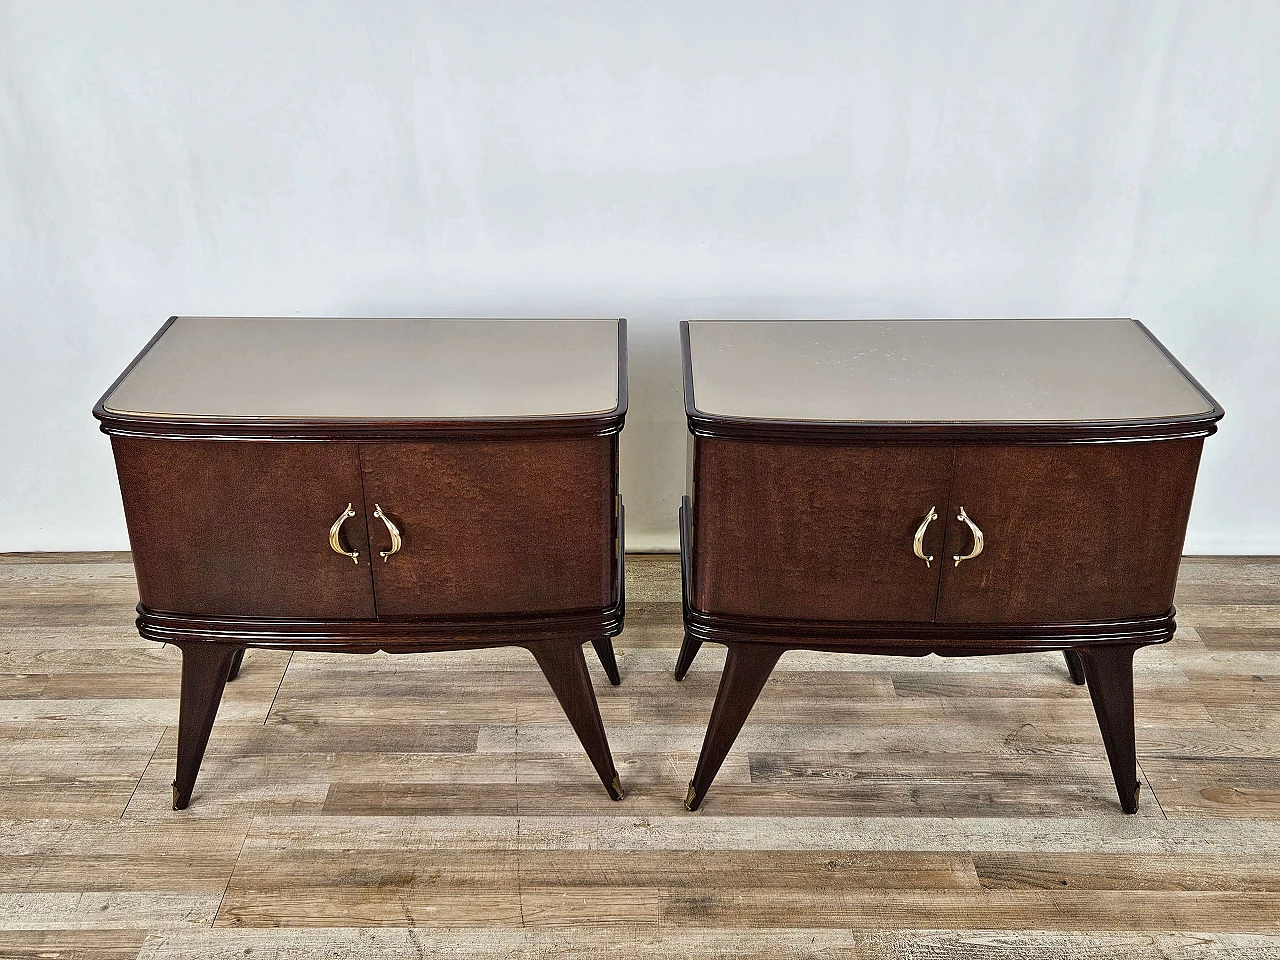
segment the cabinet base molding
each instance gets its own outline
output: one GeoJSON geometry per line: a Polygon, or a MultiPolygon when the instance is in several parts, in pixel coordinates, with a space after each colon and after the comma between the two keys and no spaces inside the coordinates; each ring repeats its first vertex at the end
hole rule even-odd
{"type": "Polygon", "coordinates": [[[271,649],[329,652],[371,653],[375,652],[402,653],[474,649],[526,645],[526,641],[553,640],[570,636],[583,638],[582,642],[615,636],[621,632],[624,612],[621,604],[607,610],[545,617],[519,617],[466,620],[362,620],[334,621],[201,617],[152,610],[139,603],[136,624],[142,638],[174,644],[205,642],[271,649]]]}
{"type": "Polygon", "coordinates": [[[1082,645],[1150,645],[1170,641],[1176,628],[1175,610],[1171,608],[1164,616],[1151,618],[1069,624],[959,624],[887,622],[841,623],[748,620],[716,616],[685,609],[685,638],[678,660],[677,679],[682,678],[703,642],[754,644],[783,644],[790,649],[902,656],[937,656],[954,657],[1071,650],[1082,645]]]}

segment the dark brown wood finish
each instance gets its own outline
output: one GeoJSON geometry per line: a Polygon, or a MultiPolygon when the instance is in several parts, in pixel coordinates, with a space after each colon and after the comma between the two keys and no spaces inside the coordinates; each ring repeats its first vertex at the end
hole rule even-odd
{"type": "Polygon", "coordinates": [[[113,447],[142,603],[149,609],[193,615],[317,619],[372,619],[375,615],[368,534],[365,524],[357,444],[271,443],[211,441],[164,441],[114,436],[113,447]],[[360,554],[358,563],[331,551],[328,530],[350,503],[356,512],[340,529],[343,546],[360,554]]]}
{"type": "Polygon", "coordinates": [[[947,500],[952,454],[950,447],[931,445],[857,445],[770,443],[698,438],[698,476],[693,523],[698,542],[692,580],[694,607],[707,613],[737,617],[803,618],[819,620],[898,620],[927,622],[933,619],[942,544],[941,523],[931,524],[923,544],[936,560],[928,566],[911,552],[913,536],[932,508],[940,511],[947,500]]]}
{"type": "Polygon", "coordinates": [[[939,623],[1014,623],[1079,622],[1162,615],[1171,608],[1203,440],[1194,439],[1146,443],[959,447],[956,453],[937,612],[939,623]],[[961,507],[984,534],[983,553],[957,565],[952,558],[972,551],[973,535],[957,515],[961,507]]]}
{"type": "Polygon", "coordinates": [[[728,654],[697,766],[686,797],[685,805],[688,810],[697,810],[748,716],[775,665],[787,648],[780,644],[750,644],[728,643],[728,654]]]}
{"type": "Polygon", "coordinates": [[[689,494],[681,508],[685,637],[675,670],[681,680],[705,640],[723,643],[731,649],[686,805],[697,809],[780,654],[792,649],[874,654],[968,656],[1062,649],[1073,681],[1088,683],[1124,811],[1137,810],[1131,661],[1135,650],[1173,638],[1173,593],[1203,439],[1214,432],[1223,410],[1143,327],[1145,334],[1208,400],[1208,414],[1137,421],[1007,423],[793,422],[706,415],[696,408],[687,323],[682,325],[686,409],[691,437],[689,494]],[[925,534],[924,553],[935,558],[928,567],[912,553],[912,533],[936,498],[940,518],[925,534]],[[985,534],[982,554],[957,566],[953,558],[973,550],[972,531],[956,517],[961,506],[985,534]],[[885,576],[850,576],[866,556],[885,576]]]}
{"type": "Polygon", "coordinates": [[[1137,773],[1132,663],[1134,654],[1141,647],[1128,644],[1083,646],[1078,651],[1122,807],[1126,813],[1132,814],[1138,811],[1140,787],[1137,773]]]}
{"type": "Polygon", "coordinates": [[[613,762],[594,692],[586,666],[580,641],[567,640],[528,645],[581,742],[612,800],[624,799],[618,774],[613,762]]]}
{"type": "Polygon", "coordinates": [[[188,807],[201,762],[211,733],[222,694],[233,664],[244,649],[228,646],[184,643],[178,645],[183,653],[178,741],[177,774],[172,786],[172,804],[175,811],[188,807]]]}
{"type": "Polygon", "coordinates": [[[372,515],[378,503],[403,535],[403,547],[394,555],[374,562],[379,617],[471,616],[604,609],[616,602],[614,477],[615,437],[564,440],[361,444],[367,520],[375,553],[391,549],[386,526],[372,515]]]}
{"type": "Polygon", "coordinates": [[[227,680],[229,682],[234,681],[238,677],[243,661],[245,650],[242,648],[235,653],[230,665],[227,680]]]}
{"type": "Polygon", "coordinates": [[[612,686],[620,685],[621,679],[611,638],[606,636],[592,640],[593,647],[612,686]]]}
{"type": "Polygon", "coordinates": [[[683,680],[701,647],[702,639],[689,630],[691,611],[690,569],[692,564],[691,499],[687,494],[682,499],[678,517],[681,564],[681,598],[685,629],[674,672],[674,678],[678,681],[683,680]]]}
{"type": "Polygon", "coordinates": [[[172,317],[93,409],[103,431],[112,437],[139,584],[138,629],[142,636],[181,647],[184,664],[175,808],[187,806],[225,683],[236,675],[245,647],[361,653],[383,650],[400,653],[519,646],[532,650],[612,798],[622,796],[582,656],[581,645],[592,642],[613,684],[620,681],[610,639],[621,630],[623,613],[622,514],[617,472],[617,439],[627,408],[626,321],[618,321],[618,401],[614,410],[596,414],[480,420],[240,419],[131,416],[106,410],[105,400],[174,322],[172,317]],[[384,562],[377,553],[390,548],[390,535],[373,511],[379,503],[404,533],[402,550],[384,562]],[[329,548],[329,528],[350,502],[355,513],[341,527],[341,547],[360,553],[356,563],[329,548]]]}

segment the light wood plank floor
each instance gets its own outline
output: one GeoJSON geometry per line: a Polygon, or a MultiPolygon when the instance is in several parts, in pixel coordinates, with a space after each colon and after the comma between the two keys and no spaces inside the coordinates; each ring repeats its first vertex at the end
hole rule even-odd
{"type": "Polygon", "coordinates": [[[724,657],[708,645],[682,685],[670,676],[681,634],[675,558],[638,556],[629,562],[627,630],[616,642],[624,685],[612,689],[587,651],[627,800],[610,803],[531,658],[521,650],[410,657],[250,653],[224,701],[189,811],[171,811],[179,654],[137,637],[131,622],[135,591],[127,554],[0,556],[0,957],[60,958],[615,957],[827,957],[1280,958],[1280,559],[1187,559],[1182,568],[1178,638],[1136,658],[1143,809],[1133,818],[1120,812],[1086,692],[1070,684],[1060,656],[916,660],[793,653],[784,658],[699,814],[681,807],[724,657]]]}

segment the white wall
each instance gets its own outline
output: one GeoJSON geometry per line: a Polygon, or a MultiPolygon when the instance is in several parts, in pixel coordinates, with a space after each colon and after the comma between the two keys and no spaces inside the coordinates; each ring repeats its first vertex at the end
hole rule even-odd
{"type": "Polygon", "coordinates": [[[1280,321],[1280,4],[1220,2],[910,3],[483,2],[107,3],[0,1],[0,550],[119,548],[127,545],[108,448],[90,415],[91,404],[167,315],[181,314],[628,316],[631,321],[631,410],[623,440],[629,547],[673,547],[684,456],[676,320],[694,316],[1141,316],[1228,409],[1221,432],[1207,443],[1188,552],[1280,552],[1280,321]]]}

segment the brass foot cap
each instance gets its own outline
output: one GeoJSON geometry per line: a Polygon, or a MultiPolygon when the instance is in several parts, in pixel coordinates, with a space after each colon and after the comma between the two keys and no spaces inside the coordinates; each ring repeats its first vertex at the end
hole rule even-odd
{"type": "Polygon", "coordinates": [[[608,791],[611,798],[615,801],[623,800],[625,795],[621,787],[620,779],[616,773],[608,787],[608,791]]]}
{"type": "Polygon", "coordinates": [[[693,782],[690,782],[684,805],[687,811],[695,811],[700,804],[700,799],[697,795],[693,782]]]}
{"type": "Polygon", "coordinates": [[[175,810],[182,810],[187,808],[189,802],[189,798],[182,798],[175,780],[172,786],[172,808],[175,810]]]}
{"type": "Polygon", "coordinates": [[[1140,782],[1134,785],[1132,800],[1132,807],[1125,806],[1125,812],[1129,814],[1134,814],[1138,811],[1140,798],[1141,786],[1140,782]]]}

